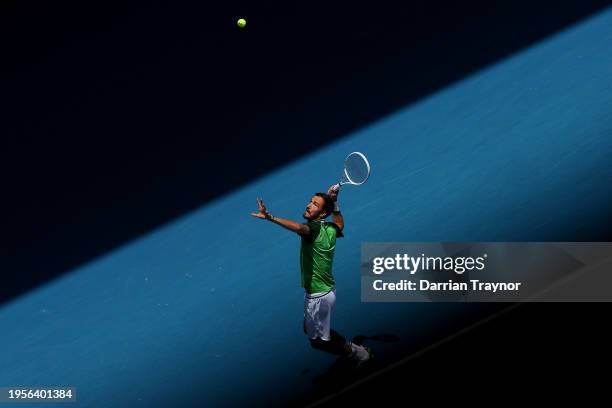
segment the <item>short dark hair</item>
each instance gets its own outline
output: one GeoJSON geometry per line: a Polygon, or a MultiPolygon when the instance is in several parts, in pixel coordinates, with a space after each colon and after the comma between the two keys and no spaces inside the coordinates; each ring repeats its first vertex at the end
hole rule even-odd
{"type": "Polygon", "coordinates": [[[320,192],[317,193],[315,193],[315,195],[324,199],[323,211],[325,211],[327,215],[325,217],[330,216],[334,209],[334,203],[332,199],[328,194],[320,192]]]}

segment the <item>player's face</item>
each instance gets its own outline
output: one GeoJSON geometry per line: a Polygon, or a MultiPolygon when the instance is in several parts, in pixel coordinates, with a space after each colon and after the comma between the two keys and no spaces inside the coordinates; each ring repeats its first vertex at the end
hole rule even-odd
{"type": "Polygon", "coordinates": [[[310,201],[307,205],[306,210],[303,214],[303,218],[310,220],[315,220],[319,218],[319,216],[323,213],[324,199],[318,196],[313,196],[310,201]]]}

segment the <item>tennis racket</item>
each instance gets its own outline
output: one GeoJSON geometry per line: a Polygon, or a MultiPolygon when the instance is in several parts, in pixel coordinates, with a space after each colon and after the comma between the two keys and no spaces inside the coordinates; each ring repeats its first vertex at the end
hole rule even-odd
{"type": "Polygon", "coordinates": [[[344,168],[339,182],[335,186],[335,190],[339,190],[341,186],[348,184],[353,185],[362,185],[368,180],[371,168],[366,156],[360,152],[351,152],[346,158],[344,162],[344,168]]]}

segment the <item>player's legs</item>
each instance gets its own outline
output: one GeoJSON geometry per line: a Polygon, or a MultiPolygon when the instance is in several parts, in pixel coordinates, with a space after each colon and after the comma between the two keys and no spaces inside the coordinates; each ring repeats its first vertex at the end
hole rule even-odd
{"type": "Polygon", "coordinates": [[[330,331],[330,340],[324,340],[318,337],[309,339],[311,346],[316,349],[340,356],[350,356],[352,349],[352,343],[348,341],[342,336],[333,330],[330,331]]]}
{"type": "Polygon", "coordinates": [[[346,356],[353,357],[359,360],[366,360],[370,357],[368,350],[362,346],[356,345],[351,342],[331,328],[331,314],[335,305],[335,289],[326,293],[308,294],[305,295],[304,311],[304,331],[308,335],[311,346],[316,349],[340,356],[346,356]]]}

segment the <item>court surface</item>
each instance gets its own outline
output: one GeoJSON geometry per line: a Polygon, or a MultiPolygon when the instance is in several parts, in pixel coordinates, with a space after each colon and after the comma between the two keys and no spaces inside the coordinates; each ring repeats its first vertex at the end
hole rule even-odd
{"type": "Polygon", "coordinates": [[[77,387],[78,405],[103,407],[188,405],[196,400],[201,406],[233,406],[249,401],[250,405],[282,405],[315,389],[314,377],[326,371],[334,358],[311,349],[302,331],[302,292],[299,286],[299,240],[294,234],[248,215],[257,208],[255,198],[262,196],[272,214],[298,220],[313,192],[323,191],[338,178],[345,154],[356,150],[366,153],[373,167],[368,184],[357,188],[346,186],[339,196],[346,223],[345,238],[338,241],[334,270],[337,282],[337,301],[333,326],[348,337],[381,333],[400,336],[398,343],[378,343],[380,358],[397,359],[394,349],[419,346],[454,329],[453,322],[473,322],[491,311],[481,305],[393,303],[373,304],[360,302],[359,258],[362,241],[515,241],[575,240],[607,216],[612,183],[612,10],[607,10],[391,115],[197,210],[8,304],[0,310],[0,385],[61,385],[77,387]]]}

